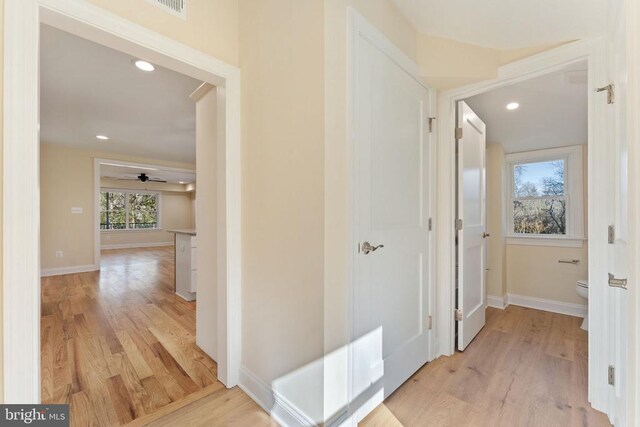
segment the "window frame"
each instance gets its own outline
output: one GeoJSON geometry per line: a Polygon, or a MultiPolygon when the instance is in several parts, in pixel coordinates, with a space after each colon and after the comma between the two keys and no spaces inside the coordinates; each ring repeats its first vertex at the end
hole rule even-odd
{"type": "Polygon", "coordinates": [[[507,174],[506,197],[507,204],[506,209],[507,244],[577,247],[582,247],[585,239],[584,220],[584,194],[583,151],[582,145],[507,154],[506,159],[507,174]],[[566,234],[530,234],[514,232],[514,201],[519,200],[532,199],[561,198],[557,196],[546,196],[526,198],[515,197],[515,167],[522,164],[546,162],[564,160],[565,168],[564,197],[566,208],[566,234]]]}
{"type": "MultiPolygon", "coordinates": [[[[104,192],[117,193],[125,193],[125,216],[126,228],[122,229],[104,229],[100,228],[100,221],[98,221],[98,225],[100,233],[107,232],[105,233],[122,232],[143,232],[162,231],[162,217],[161,213],[162,199],[162,192],[158,191],[142,190],[100,187],[100,194],[104,192]],[[130,205],[129,196],[131,194],[145,194],[157,196],[156,210],[157,220],[157,225],[153,228],[129,228],[130,205]]],[[[101,208],[97,216],[99,217],[101,212],[101,208]]]]}

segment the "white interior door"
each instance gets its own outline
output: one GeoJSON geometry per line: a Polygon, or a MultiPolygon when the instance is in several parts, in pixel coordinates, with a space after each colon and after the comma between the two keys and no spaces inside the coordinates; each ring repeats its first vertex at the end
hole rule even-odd
{"type": "Polygon", "coordinates": [[[355,260],[354,330],[356,337],[354,348],[354,394],[365,400],[359,413],[364,414],[381,402],[429,360],[429,327],[430,229],[430,187],[428,118],[430,114],[430,92],[394,61],[364,37],[358,37],[356,49],[355,80],[355,182],[355,229],[358,245],[355,260]]]}
{"type": "Polygon", "coordinates": [[[467,104],[461,100],[457,107],[457,120],[459,132],[457,141],[458,145],[457,174],[458,186],[458,220],[457,269],[458,273],[457,292],[458,349],[463,351],[485,325],[485,247],[484,240],[486,236],[486,178],[485,164],[486,146],[486,126],[467,104]]]}
{"type": "MultiPolygon", "coordinates": [[[[611,140],[610,153],[609,193],[610,221],[613,227],[613,239],[609,241],[608,261],[609,271],[609,283],[607,295],[607,319],[610,354],[609,365],[615,368],[613,385],[610,389],[610,418],[615,426],[626,426],[626,397],[627,377],[626,373],[627,339],[627,291],[620,279],[626,280],[628,272],[627,265],[628,212],[627,134],[626,93],[627,89],[625,20],[622,8],[618,8],[618,16],[614,19],[613,32],[610,36],[609,51],[609,78],[615,89],[615,102],[608,107],[611,140]]],[[[605,96],[598,102],[605,102],[605,96]]]]}

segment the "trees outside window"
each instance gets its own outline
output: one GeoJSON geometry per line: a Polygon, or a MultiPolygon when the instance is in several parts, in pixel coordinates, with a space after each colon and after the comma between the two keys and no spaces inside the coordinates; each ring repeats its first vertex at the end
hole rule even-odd
{"type": "Polygon", "coordinates": [[[580,247],[584,240],[584,216],[585,208],[584,201],[583,148],[580,144],[573,146],[506,154],[507,174],[506,198],[507,230],[507,243],[520,244],[538,244],[580,247]]]}
{"type": "Polygon", "coordinates": [[[513,166],[513,192],[513,232],[520,234],[558,234],[563,235],[567,234],[566,223],[567,204],[565,188],[565,171],[566,161],[562,159],[553,161],[518,164],[513,166]]]}
{"type": "Polygon", "coordinates": [[[103,190],[100,194],[100,230],[125,230],[148,229],[156,229],[160,228],[159,221],[159,211],[160,193],[126,191],[122,190],[103,190]]]}

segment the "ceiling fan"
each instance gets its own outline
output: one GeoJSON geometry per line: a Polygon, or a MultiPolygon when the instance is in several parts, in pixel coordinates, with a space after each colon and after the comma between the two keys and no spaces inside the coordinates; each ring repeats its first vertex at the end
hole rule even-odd
{"type": "Polygon", "coordinates": [[[120,180],[130,180],[139,181],[143,183],[148,182],[152,182],[167,183],[167,181],[166,180],[152,179],[145,173],[141,173],[137,178],[120,178],[120,180]]]}

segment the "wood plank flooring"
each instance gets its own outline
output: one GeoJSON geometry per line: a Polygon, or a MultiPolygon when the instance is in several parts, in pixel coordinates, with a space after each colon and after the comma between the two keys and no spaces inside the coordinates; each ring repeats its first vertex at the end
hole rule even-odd
{"type": "Polygon", "coordinates": [[[545,427],[562,426],[611,426],[603,413],[593,410],[587,400],[587,333],[579,328],[582,319],[573,317],[509,305],[506,310],[487,309],[487,325],[463,353],[459,352],[450,357],[442,357],[424,366],[360,424],[366,426],[537,426],[545,427]]]}
{"type": "MultiPolygon", "coordinates": [[[[69,403],[72,426],[118,426],[144,417],[202,390],[218,396],[217,405],[227,407],[226,401],[234,401],[246,409],[240,415],[252,420],[268,416],[247,396],[239,390],[227,390],[216,378],[216,363],[195,345],[195,302],[187,302],[176,296],[173,291],[174,265],[173,247],[102,251],[102,271],[42,278],[41,357],[41,393],[43,403],[69,403]]],[[[208,407],[221,418],[223,413],[208,407]]]]}

